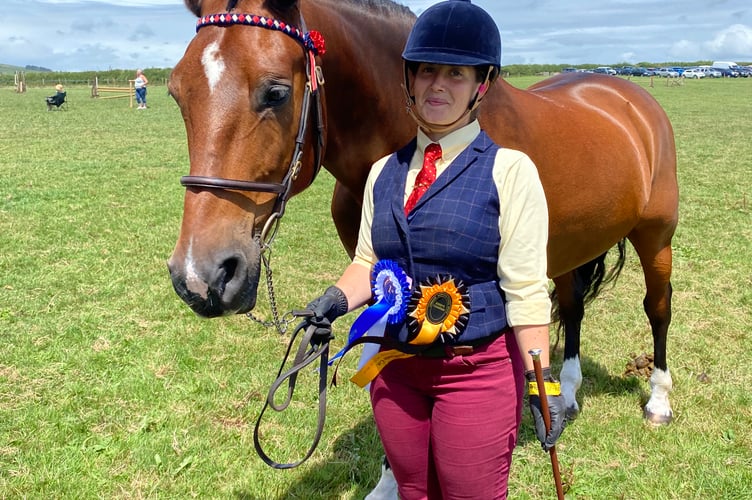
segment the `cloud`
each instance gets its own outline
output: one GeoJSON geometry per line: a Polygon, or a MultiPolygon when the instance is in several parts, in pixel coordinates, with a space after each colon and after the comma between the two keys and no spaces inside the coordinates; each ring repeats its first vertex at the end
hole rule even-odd
{"type": "Polygon", "coordinates": [[[55,5],[79,5],[87,3],[93,4],[116,5],[122,7],[146,7],[182,5],[182,2],[174,0],[37,0],[37,3],[55,5]]]}
{"type": "Polygon", "coordinates": [[[46,67],[58,71],[104,70],[111,68],[172,67],[178,62],[194,34],[195,18],[189,13],[181,0],[1,0],[0,15],[3,19],[3,29],[0,33],[0,63],[22,66],[30,65],[46,67]]]}
{"type": "Polygon", "coordinates": [[[672,45],[668,53],[676,60],[696,60],[705,59],[708,57],[702,57],[703,51],[700,43],[695,42],[684,39],[682,39],[672,45]]]}
{"type": "Polygon", "coordinates": [[[128,41],[139,41],[141,40],[155,38],[156,34],[149,26],[143,24],[136,27],[134,31],[128,36],[128,41]]]}
{"type": "MultiPolygon", "coordinates": [[[[752,59],[752,10],[748,0],[665,0],[658,2],[643,0],[572,0],[568,2],[555,2],[548,0],[525,0],[514,5],[496,0],[472,0],[491,14],[501,31],[503,46],[503,64],[563,64],[686,61],[716,59],[746,61],[752,59]]],[[[0,33],[0,63],[43,66],[62,71],[96,70],[109,68],[172,67],[179,61],[194,34],[195,18],[184,6],[182,0],[0,0],[0,16],[3,20],[3,29],[0,33]]],[[[419,14],[439,0],[395,0],[419,14]]]]}
{"type": "Polygon", "coordinates": [[[694,41],[683,39],[674,43],[668,52],[678,60],[693,60],[722,59],[748,61],[752,58],[752,28],[742,24],[735,24],[721,30],[714,35],[711,39],[694,41]]]}
{"type": "MultiPolygon", "coordinates": [[[[71,21],[70,26],[71,33],[83,33],[92,34],[98,32],[108,32],[117,28],[116,23],[111,18],[105,17],[99,17],[96,22],[92,22],[90,18],[76,18],[71,21]]],[[[59,34],[65,34],[62,30],[59,34]]]]}
{"type": "Polygon", "coordinates": [[[716,35],[714,39],[706,43],[705,46],[712,54],[717,55],[727,54],[734,57],[745,57],[749,58],[752,53],[752,28],[742,24],[735,24],[723,30],[716,35]]]}

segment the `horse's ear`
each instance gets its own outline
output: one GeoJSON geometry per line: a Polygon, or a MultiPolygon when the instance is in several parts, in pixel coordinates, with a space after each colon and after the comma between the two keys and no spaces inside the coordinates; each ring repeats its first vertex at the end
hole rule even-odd
{"type": "Polygon", "coordinates": [[[183,0],[188,10],[192,12],[197,17],[201,17],[201,6],[202,0],[183,0]]]}

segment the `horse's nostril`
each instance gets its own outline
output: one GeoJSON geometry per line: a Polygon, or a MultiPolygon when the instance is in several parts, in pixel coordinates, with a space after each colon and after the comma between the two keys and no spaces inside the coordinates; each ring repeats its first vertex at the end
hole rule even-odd
{"type": "Polygon", "coordinates": [[[227,259],[223,262],[221,266],[223,279],[222,280],[222,285],[223,289],[227,283],[231,282],[234,277],[239,263],[237,257],[227,259]]]}

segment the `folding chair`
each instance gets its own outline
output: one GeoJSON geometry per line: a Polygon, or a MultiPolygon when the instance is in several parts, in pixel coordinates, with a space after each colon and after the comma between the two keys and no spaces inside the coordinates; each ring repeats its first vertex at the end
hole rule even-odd
{"type": "Polygon", "coordinates": [[[60,92],[52,96],[46,97],[47,108],[49,112],[54,109],[58,109],[67,110],[67,92],[60,92]]]}

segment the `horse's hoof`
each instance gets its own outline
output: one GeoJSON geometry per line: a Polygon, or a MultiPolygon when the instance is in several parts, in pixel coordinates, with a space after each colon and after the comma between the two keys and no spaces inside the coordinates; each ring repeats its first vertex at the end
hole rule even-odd
{"type": "Polygon", "coordinates": [[[669,415],[662,414],[658,414],[645,410],[644,415],[645,419],[651,424],[658,426],[667,425],[672,422],[673,418],[673,414],[667,414],[669,415]]]}

